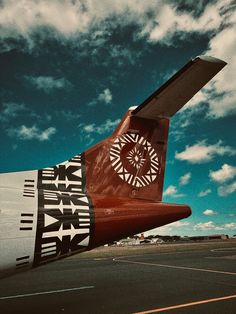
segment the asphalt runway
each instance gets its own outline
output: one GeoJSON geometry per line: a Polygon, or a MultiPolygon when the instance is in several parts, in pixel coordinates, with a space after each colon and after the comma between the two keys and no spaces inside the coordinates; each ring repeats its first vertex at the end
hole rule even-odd
{"type": "Polygon", "coordinates": [[[0,314],[15,313],[40,313],[44,314],[49,313],[110,313],[173,313],[189,314],[193,313],[236,314],[236,248],[235,244],[231,248],[217,249],[213,250],[205,249],[198,251],[186,251],[162,253],[142,254],[134,256],[81,259],[75,257],[59,261],[31,271],[0,280],[0,314]]]}

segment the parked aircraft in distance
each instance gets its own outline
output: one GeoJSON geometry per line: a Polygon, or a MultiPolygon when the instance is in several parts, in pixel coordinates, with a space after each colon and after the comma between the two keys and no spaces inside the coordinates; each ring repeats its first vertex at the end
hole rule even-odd
{"type": "Polygon", "coordinates": [[[84,152],[66,161],[54,166],[37,170],[0,174],[0,273],[1,277],[20,271],[46,264],[55,260],[98,247],[107,243],[188,217],[191,213],[191,209],[186,205],[171,204],[162,202],[162,197],[169,122],[170,118],[185,104],[210,80],[227,64],[223,61],[209,56],[200,56],[189,62],[169,80],[136,108],[130,108],[112,135],[84,152]]]}

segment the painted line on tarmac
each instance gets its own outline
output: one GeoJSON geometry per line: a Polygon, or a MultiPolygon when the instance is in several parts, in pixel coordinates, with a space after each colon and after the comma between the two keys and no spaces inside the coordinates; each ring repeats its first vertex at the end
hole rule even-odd
{"type": "Polygon", "coordinates": [[[45,295],[50,294],[61,293],[73,291],[84,290],[88,289],[92,289],[95,287],[93,286],[82,286],[84,287],[71,288],[67,289],[55,290],[39,292],[32,293],[26,294],[15,295],[7,296],[0,297],[0,300],[12,299],[19,298],[31,297],[32,296],[45,295]]]}
{"type": "Polygon", "coordinates": [[[162,312],[170,310],[174,310],[180,308],[189,307],[198,305],[203,304],[214,302],[217,302],[226,300],[236,298],[236,295],[231,295],[222,297],[215,298],[202,300],[189,303],[181,304],[176,305],[167,307],[154,309],[140,312],[133,313],[136,314],[148,314],[162,312]]]}
{"type": "Polygon", "coordinates": [[[229,248],[224,248],[212,249],[211,252],[227,252],[236,251],[236,247],[231,247],[229,248]]]}
{"type": "Polygon", "coordinates": [[[236,276],[236,274],[235,272],[217,271],[219,270],[206,269],[196,268],[181,266],[177,266],[164,264],[152,263],[142,262],[126,260],[126,259],[123,260],[121,259],[116,258],[112,261],[127,263],[143,265],[150,266],[164,267],[167,268],[180,269],[196,271],[204,272],[217,273],[227,275],[231,275],[236,276]]]}

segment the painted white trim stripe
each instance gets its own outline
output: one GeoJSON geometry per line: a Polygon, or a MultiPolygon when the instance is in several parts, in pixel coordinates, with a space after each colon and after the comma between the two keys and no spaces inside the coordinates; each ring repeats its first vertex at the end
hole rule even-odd
{"type": "Polygon", "coordinates": [[[0,297],[0,300],[12,299],[19,298],[23,298],[33,296],[44,295],[48,294],[61,293],[73,291],[84,290],[88,289],[92,289],[95,287],[93,286],[85,286],[81,287],[73,288],[57,290],[47,291],[32,293],[26,294],[14,295],[10,296],[6,296],[0,297]]]}
{"type": "Polygon", "coordinates": [[[42,248],[41,250],[42,254],[43,254],[50,251],[55,250],[56,252],[56,245],[52,246],[51,246],[47,248],[42,248]]]}
{"type": "Polygon", "coordinates": [[[52,249],[52,250],[46,252],[42,252],[41,255],[43,257],[56,254],[57,250],[56,252],[56,249],[52,249]]]}
{"type": "Polygon", "coordinates": [[[41,247],[42,245],[42,248],[52,247],[50,246],[56,246],[56,242],[50,242],[46,243],[42,243],[41,247]]]}

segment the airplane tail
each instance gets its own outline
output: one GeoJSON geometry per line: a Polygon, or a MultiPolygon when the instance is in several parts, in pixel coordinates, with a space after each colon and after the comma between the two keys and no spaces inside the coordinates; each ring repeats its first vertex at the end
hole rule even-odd
{"type": "Polygon", "coordinates": [[[223,61],[212,57],[200,56],[189,62],[178,72],[139,106],[134,109],[130,109],[111,136],[85,152],[86,174],[86,190],[90,193],[120,197],[137,198],[156,201],[161,201],[162,197],[167,146],[169,123],[170,118],[180,109],[210,80],[227,64],[223,61]]]}
{"type": "Polygon", "coordinates": [[[107,139],[85,152],[86,168],[86,185],[89,193],[119,197],[139,198],[158,201],[161,201],[162,195],[166,155],[169,124],[169,119],[164,117],[159,117],[155,120],[137,117],[133,113],[132,108],[126,114],[112,135],[107,139]]]}
{"type": "Polygon", "coordinates": [[[210,57],[199,57],[191,61],[139,106],[135,109],[130,109],[111,136],[83,153],[55,166],[36,170],[4,174],[0,175],[0,250],[1,254],[0,265],[0,275],[12,271],[20,271],[96,247],[113,241],[176,221],[188,217],[191,213],[191,209],[186,205],[161,203],[163,186],[169,123],[170,118],[202,87],[218,72],[225,66],[226,62],[210,57]]]}

